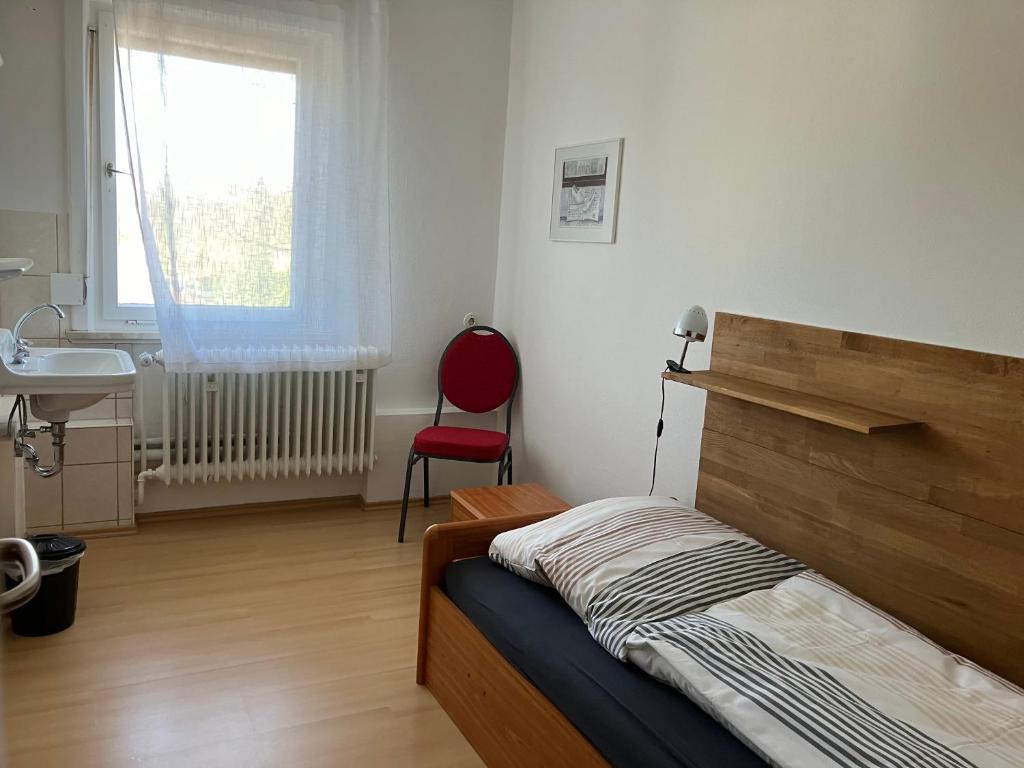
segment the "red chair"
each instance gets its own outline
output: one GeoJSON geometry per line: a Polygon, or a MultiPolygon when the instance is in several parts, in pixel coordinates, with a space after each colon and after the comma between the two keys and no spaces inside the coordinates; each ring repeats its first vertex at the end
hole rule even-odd
{"type": "Polygon", "coordinates": [[[475,326],[461,332],[451,340],[442,354],[438,370],[438,401],[433,425],[417,432],[409,454],[398,540],[403,542],[407,515],[412,470],[417,461],[423,459],[423,505],[429,507],[429,462],[431,458],[482,463],[498,463],[498,486],[507,477],[508,484],[512,483],[512,458],[510,439],[512,405],[518,386],[520,374],[519,361],[515,351],[505,336],[495,329],[487,326],[475,326]],[[439,425],[444,398],[460,410],[473,413],[486,413],[507,404],[506,432],[439,425]]]}

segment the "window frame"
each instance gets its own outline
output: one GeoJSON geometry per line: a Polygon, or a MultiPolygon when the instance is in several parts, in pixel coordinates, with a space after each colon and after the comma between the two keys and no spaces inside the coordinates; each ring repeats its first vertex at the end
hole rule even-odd
{"type": "Polygon", "coordinates": [[[99,246],[97,296],[93,326],[113,324],[118,326],[147,324],[155,328],[155,309],[153,305],[119,305],[117,299],[118,255],[117,250],[117,174],[128,170],[116,168],[116,111],[117,106],[116,77],[117,58],[113,14],[105,11],[98,14],[97,63],[96,82],[97,86],[96,103],[98,118],[97,167],[100,188],[97,215],[99,234],[99,246]],[[111,163],[116,173],[106,174],[107,163],[111,163]]]}
{"type": "MultiPolygon", "coordinates": [[[[107,176],[105,169],[108,162],[113,163],[115,171],[130,172],[128,168],[117,168],[116,164],[117,52],[113,13],[101,6],[95,12],[96,43],[94,89],[87,99],[95,113],[89,121],[97,136],[87,144],[94,182],[90,185],[92,202],[88,216],[90,229],[88,262],[93,279],[86,278],[93,290],[87,291],[84,313],[73,316],[73,328],[78,331],[115,332],[157,332],[155,307],[151,305],[118,305],[117,297],[117,172],[107,176]]],[[[296,236],[293,232],[293,249],[291,290],[292,296],[290,306],[265,308],[195,305],[186,305],[192,312],[199,312],[217,322],[246,322],[253,319],[253,313],[261,313],[260,322],[300,323],[304,316],[296,296],[297,289],[306,282],[307,263],[301,258],[296,258],[296,236]]],[[[290,71],[298,75],[303,66],[303,59],[311,54],[309,48],[295,42],[287,52],[287,59],[262,56],[256,66],[277,71],[290,71]],[[266,66],[271,62],[278,65],[287,61],[290,67],[266,66]]],[[[300,133],[305,130],[303,105],[309,102],[304,93],[303,78],[296,77],[296,147],[300,141],[300,133]]],[[[293,31],[307,36],[303,43],[308,46],[316,30],[296,26],[293,31]]],[[[301,158],[296,154],[293,169],[294,179],[304,172],[301,158]]],[[[300,186],[296,183],[292,206],[300,204],[300,186]]],[[[209,60],[216,61],[222,57],[212,55],[209,60]]]]}

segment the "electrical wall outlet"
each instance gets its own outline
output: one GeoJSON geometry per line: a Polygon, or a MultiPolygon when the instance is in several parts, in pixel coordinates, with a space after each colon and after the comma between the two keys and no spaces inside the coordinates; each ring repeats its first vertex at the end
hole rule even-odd
{"type": "Polygon", "coordinates": [[[474,326],[477,322],[476,316],[474,312],[469,312],[464,316],[463,321],[464,326],[467,328],[474,326]]]}

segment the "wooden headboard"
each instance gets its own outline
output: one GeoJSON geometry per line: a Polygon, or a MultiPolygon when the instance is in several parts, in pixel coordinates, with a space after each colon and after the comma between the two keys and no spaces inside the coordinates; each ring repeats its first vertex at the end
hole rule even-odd
{"type": "Polygon", "coordinates": [[[761,404],[753,396],[742,400],[708,387],[697,493],[698,508],[801,560],[944,645],[1019,684],[1024,684],[1024,359],[721,313],[716,315],[710,374],[728,381],[778,387],[892,415],[922,423],[866,433],[761,404]]]}

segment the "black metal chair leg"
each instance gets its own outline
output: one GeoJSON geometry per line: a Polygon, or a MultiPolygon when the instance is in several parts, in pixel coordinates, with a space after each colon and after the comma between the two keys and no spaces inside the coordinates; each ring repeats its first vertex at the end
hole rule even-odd
{"type": "Polygon", "coordinates": [[[428,508],[430,504],[429,481],[429,458],[423,457],[423,506],[428,508]]]}
{"type": "Polygon", "coordinates": [[[411,479],[411,475],[416,457],[415,451],[412,448],[409,453],[405,483],[398,538],[399,543],[404,542],[404,534],[407,516],[411,479]]]}
{"type": "Polygon", "coordinates": [[[507,455],[506,462],[507,480],[507,484],[509,485],[513,484],[512,475],[512,453],[510,449],[507,455]]]}
{"type": "Polygon", "coordinates": [[[499,486],[503,485],[503,480],[505,472],[505,468],[504,457],[499,461],[497,484],[499,486]]]}

